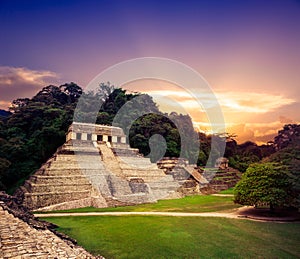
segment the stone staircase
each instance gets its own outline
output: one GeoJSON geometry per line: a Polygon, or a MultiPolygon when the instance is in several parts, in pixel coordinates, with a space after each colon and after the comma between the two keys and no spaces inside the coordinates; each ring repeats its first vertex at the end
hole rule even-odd
{"type": "MultiPolygon", "coordinates": [[[[180,184],[171,176],[165,174],[162,170],[158,168],[156,163],[151,163],[150,159],[146,158],[139,154],[137,149],[134,149],[124,145],[121,147],[109,147],[105,144],[100,144],[99,147],[101,154],[106,154],[103,158],[108,168],[114,169],[118,167],[118,171],[121,171],[122,176],[126,179],[131,191],[135,195],[122,194],[124,195],[117,195],[118,199],[128,201],[133,201],[135,203],[139,203],[152,202],[161,199],[172,198],[176,196],[175,194],[180,186],[180,184]]],[[[117,186],[121,186],[118,183],[117,186]]]]}
{"type": "Polygon", "coordinates": [[[242,173],[237,170],[229,167],[225,169],[218,169],[215,173],[211,173],[215,170],[211,169],[205,169],[204,173],[202,174],[207,180],[209,183],[200,190],[204,193],[215,193],[234,187],[241,178],[242,173]]]}
{"type": "Polygon", "coordinates": [[[202,184],[207,183],[206,179],[203,178],[198,172],[195,165],[189,165],[187,160],[179,158],[174,158],[166,157],[162,159],[157,163],[160,169],[164,170],[165,174],[172,176],[180,185],[178,191],[182,196],[189,195],[200,194],[199,186],[202,184]]]}
{"type": "Polygon", "coordinates": [[[102,204],[99,204],[99,198],[98,201],[98,206],[106,207],[107,205],[100,192],[95,189],[93,182],[100,176],[105,174],[104,166],[99,163],[95,163],[95,161],[99,160],[99,151],[93,146],[87,145],[85,150],[82,146],[80,148],[74,147],[72,143],[67,143],[58,149],[54,156],[47,161],[35,174],[31,176],[17,192],[18,195],[23,196],[25,206],[32,210],[47,207],[59,208],[60,204],[67,203],[77,207],[91,206],[91,197],[95,195],[102,198],[102,204]],[[80,154],[74,155],[79,150],[80,154]]]}

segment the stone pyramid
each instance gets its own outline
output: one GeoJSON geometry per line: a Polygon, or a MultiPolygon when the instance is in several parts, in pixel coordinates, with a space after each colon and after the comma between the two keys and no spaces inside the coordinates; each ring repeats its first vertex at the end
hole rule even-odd
{"type": "Polygon", "coordinates": [[[31,210],[50,210],[67,209],[92,206],[97,207],[106,207],[155,202],[159,199],[163,199],[181,197],[181,193],[177,191],[183,180],[179,180],[171,174],[165,174],[163,170],[158,168],[156,163],[151,163],[149,158],[146,158],[139,154],[137,149],[130,148],[126,141],[126,137],[121,128],[107,126],[82,123],[73,123],[70,127],[67,136],[66,141],[46,163],[29,178],[16,194],[23,199],[23,204],[31,210]]]}

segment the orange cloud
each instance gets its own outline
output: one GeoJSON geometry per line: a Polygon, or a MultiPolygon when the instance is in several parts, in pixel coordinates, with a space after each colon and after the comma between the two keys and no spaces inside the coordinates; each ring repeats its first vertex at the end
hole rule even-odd
{"type": "MultiPolygon", "coordinates": [[[[191,96],[189,92],[171,83],[158,80],[142,80],[127,84],[132,91],[132,89],[150,94],[159,103],[160,109],[166,112],[174,111],[188,114],[192,117],[194,125],[198,130],[213,133],[211,128],[218,129],[218,127],[213,127],[208,120],[204,107],[213,107],[219,104],[224,115],[226,126],[226,132],[238,134],[237,141],[242,142],[249,140],[259,143],[264,143],[273,139],[285,123],[292,123],[293,120],[284,116],[279,116],[278,113],[285,112],[286,109],[291,109],[293,105],[297,105],[297,100],[286,96],[282,94],[277,94],[272,91],[268,92],[259,92],[258,88],[256,92],[242,91],[232,91],[219,90],[214,92],[215,97],[211,94],[200,89],[196,96],[191,96]],[[272,122],[273,116],[279,117],[278,120],[272,122]]],[[[219,125],[219,129],[224,129],[223,125],[219,125]]]]}
{"type": "Polygon", "coordinates": [[[221,105],[224,112],[234,112],[257,113],[266,113],[274,110],[286,105],[292,104],[296,102],[294,99],[288,98],[281,95],[275,95],[271,93],[263,93],[241,92],[217,92],[216,95],[221,105]]]}
{"type": "Polygon", "coordinates": [[[290,124],[295,122],[291,119],[285,116],[280,116],[279,119],[280,122],[286,124],[290,124]]]}
{"type": "Polygon", "coordinates": [[[269,123],[246,123],[233,125],[227,128],[228,133],[233,133],[237,134],[237,141],[240,143],[244,142],[248,140],[255,142],[258,144],[263,144],[269,141],[272,141],[276,135],[277,135],[279,130],[283,128],[283,127],[286,123],[283,122],[279,120],[278,121],[274,121],[269,123]]]}

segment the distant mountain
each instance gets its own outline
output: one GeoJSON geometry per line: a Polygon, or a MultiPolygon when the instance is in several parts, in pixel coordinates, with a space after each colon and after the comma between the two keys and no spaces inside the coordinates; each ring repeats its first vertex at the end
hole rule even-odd
{"type": "Polygon", "coordinates": [[[6,118],[12,114],[11,112],[4,110],[0,109],[0,118],[6,118]]]}

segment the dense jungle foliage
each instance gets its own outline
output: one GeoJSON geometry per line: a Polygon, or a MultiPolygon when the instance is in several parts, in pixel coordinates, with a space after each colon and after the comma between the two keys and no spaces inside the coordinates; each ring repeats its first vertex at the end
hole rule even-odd
{"type": "MultiPolygon", "coordinates": [[[[85,92],[76,83],[68,83],[60,86],[48,85],[31,98],[20,98],[13,101],[9,111],[0,110],[0,189],[11,192],[48,159],[65,140],[65,133],[74,119],[73,117],[79,98],[81,101],[79,110],[76,114],[75,121],[94,122],[111,126],[118,112],[125,104],[131,106],[130,112],[126,116],[122,116],[122,120],[130,122],[124,130],[129,132],[129,142],[131,146],[139,149],[142,154],[147,155],[151,152],[149,142],[150,138],[156,134],[162,135],[166,142],[165,156],[175,157],[182,156],[192,161],[196,161],[198,165],[205,166],[210,153],[214,160],[221,155],[217,146],[211,147],[212,140],[220,144],[225,135],[226,141],[226,148],[224,156],[228,158],[230,166],[244,172],[251,163],[258,162],[272,154],[272,160],[278,160],[290,148],[290,144],[279,147],[280,137],[272,144],[259,146],[249,141],[239,145],[229,134],[217,135],[207,135],[195,131],[190,116],[174,113],[167,114],[160,111],[157,105],[148,94],[128,93],[120,88],[116,88],[108,83],[101,83],[95,92],[85,92]],[[98,100],[102,100],[103,104],[95,116],[89,112],[97,107],[98,100]],[[142,111],[145,115],[135,119],[137,113],[142,111]],[[198,143],[191,143],[196,139],[198,143]]],[[[289,150],[286,164],[299,170],[299,152],[294,155],[289,150]],[[296,163],[292,162],[296,159],[296,163]]],[[[155,161],[161,157],[154,157],[150,160],[155,161]]]]}

